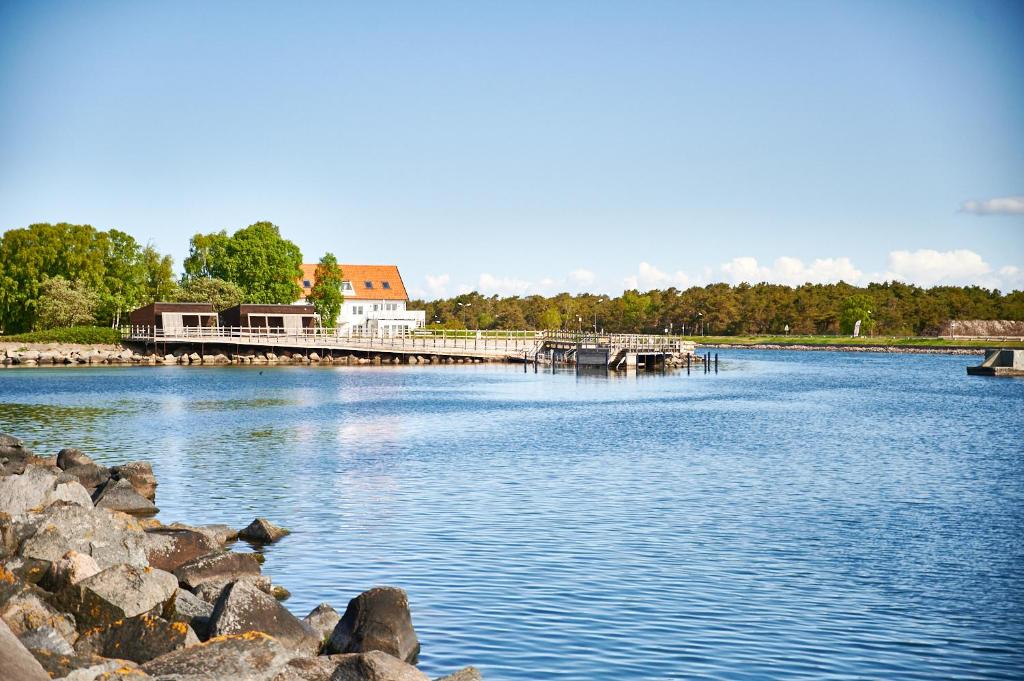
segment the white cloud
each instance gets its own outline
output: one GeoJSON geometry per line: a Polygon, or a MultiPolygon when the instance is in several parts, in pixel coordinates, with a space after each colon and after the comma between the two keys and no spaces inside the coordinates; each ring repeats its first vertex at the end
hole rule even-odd
{"type": "Polygon", "coordinates": [[[888,257],[886,279],[894,279],[926,287],[942,284],[990,284],[992,268],[980,255],[972,251],[963,249],[941,252],[929,249],[921,249],[913,252],[904,250],[890,252],[888,257]]]}
{"type": "Polygon", "coordinates": [[[569,273],[569,279],[576,284],[580,286],[585,286],[593,284],[596,278],[595,273],[587,269],[579,268],[569,273]]]}
{"type": "Polygon", "coordinates": [[[988,215],[1024,215],[1024,196],[1011,196],[994,198],[983,200],[969,200],[962,203],[959,211],[981,216],[988,215]]]}
{"type": "Polygon", "coordinates": [[[432,298],[437,299],[446,297],[447,293],[447,288],[450,281],[450,275],[446,273],[438,275],[426,275],[426,288],[428,293],[432,298]]]}
{"type": "Polygon", "coordinates": [[[768,282],[795,286],[807,283],[834,283],[841,280],[850,283],[862,282],[863,274],[847,257],[815,259],[808,267],[800,259],[789,256],[783,256],[776,259],[771,267],[760,265],[755,258],[748,256],[734,258],[720,267],[726,279],[734,284],[743,282],[752,283],[768,282]]]}
{"type": "Polygon", "coordinates": [[[673,286],[680,289],[686,289],[695,283],[684,271],[677,271],[671,274],[663,271],[646,262],[641,262],[638,267],[638,272],[625,278],[624,283],[625,290],[634,289],[644,291],[657,288],[665,288],[673,286]]]}
{"type": "Polygon", "coordinates": [[[526,295],[532,287],[531,282],[524,280],[511,277],[496,277],[488,273],[482,273],[479,277],[477,291],[485,295],[496,294],[503,296],[526,295]]]}

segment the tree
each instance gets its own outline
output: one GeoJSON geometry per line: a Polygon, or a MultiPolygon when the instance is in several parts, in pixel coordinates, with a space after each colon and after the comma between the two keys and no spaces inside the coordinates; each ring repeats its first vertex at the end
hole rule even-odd
{"type": "Polygon", "coordinates": [[[94,312],[100,304],[100,296],[80,283],[73,284],[61,276],[47,278],[41,285],[41,292],[36,305],[36,328],[42,329],[62,328],[96,323],[94,312]]]}
{"type": "Polygon", "coordinates": [[[315,282],[308,297],[319,315],[323,325],[328,328],[333,328],[336,324],[344,299],[341,289],[343,274],[334,255],[328,251],[320,260],[314,274],[315,282]]]}
{"type": "Polygon", "coordinates": [[[162,255],[153,247],[148,245],[142,250],[141,258],[144,275],[144,302],[167,301],[174,301],[178,293],[178,287],[174,279],[173,266],[173,258],[168,255],[162,255]]]}
{"type": "Polygon", "coordinates": [[[556,307],[552,306],[544,310],[539,319],[541,328],[548,330],[560,329],[562,324],[562,319],[556,307]]]}
{"type": "Polygon", "coordinates": [[[240,304],[244,298],[244,293],[238,285],[224,280],[210,277],[193,277],[184,281],[178,290],[176,296],[176,302],[200,302],[212,304],[218,312],[240,304]]]}
{"type": "Polygon", "coordinates": [[[871,317],[873,307],[871,299],[864,295],[857,295],[847,298],[844,302],[839,316],[840,334],[853,335],[857,320],[861,322],[861,331],[866,334],[872,330],[874,323],[871,317]]]}
{"type": "Polygon", "coordinates": [[[257,222],[228,236],[224,231],[211,234],[195,234],[190,243],[190,253],[184,262],[185,280],[197,277],[217,278],[232,282],[241,287],[247,302],[261,304],[292,303],[301,296],[302,290],[298,283],[301,273],[302,254],[297,245],[281,236],[278,227],[268,222],[257,222]]]}

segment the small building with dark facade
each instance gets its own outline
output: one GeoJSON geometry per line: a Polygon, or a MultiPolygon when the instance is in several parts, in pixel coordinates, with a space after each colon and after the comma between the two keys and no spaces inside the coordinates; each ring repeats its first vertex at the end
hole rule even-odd
{"type": "Polygon", "coordinates": [[[212,304],[208,303],[188,303],[154,302],[131,312],[129,317],[131,326],[146,327],[162,331],[166,334],[172,334],[185,328],[208,327],[216,327],[218,322],[218,316],[212,304]]]}
{"type": "Polygon", "coordinates": [[[220,324],[225,327],[248,328],[260,330],[265,329],[272,333],[298,333],[314,330],[317,326],[317,317],[313,305],[300,305],[280,304],[276,305],[242,304],[225,310],[220,313],[220,324]]]}

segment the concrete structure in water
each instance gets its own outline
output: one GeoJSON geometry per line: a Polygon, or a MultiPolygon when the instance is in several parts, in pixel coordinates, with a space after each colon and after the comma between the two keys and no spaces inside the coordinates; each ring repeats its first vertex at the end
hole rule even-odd
{"type": "Polygon", "coordinates": [[[994,376],[1024,376],[1024,350],[1006,349],[988,349],[985,358],[981,365],[967,367],[967,373],[971,375],[994,376]]]}

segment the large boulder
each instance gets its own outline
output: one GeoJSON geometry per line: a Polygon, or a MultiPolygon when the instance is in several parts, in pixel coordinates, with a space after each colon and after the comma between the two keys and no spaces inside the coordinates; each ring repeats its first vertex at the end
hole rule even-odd
{"type": "Polygon", "coordinates": [[[74,649],[67,639],[53,628],[48,626],[43,626],[24,633],[18,638],[29,651],[45,651],[58,655],[75,655],[74,649]]]}
{"type": "Polygon", "coordinates": [[[130,565],[119,565],[109,568],[78,583],[67,587],[56,595],[57,602],[67,611],[75,615],[79,632],[91,627],[105,626],[121,619],[130,618],[145,614],[168,616],[173,612],[172,603],[177,587],[177,581],[171,573],[150,568],[140,568],[130,565]]]}
{"type": "Polygon", "coordinates": [[[263,544],[276,542],[283,537],[290,534],[290,530],[284,528],[276,525],[264,518],[256,518],[245,528],[239,531],[238,538],[255,543],[263,544]]]}
{"type": "Polygon", "coordinates": [[[213,604],[209,603],[188,591],[178,588],[173,603],[173,620],[184,622],[190,626],[201,640],[209,639],[209,621],[214,608],[213,604]]]}
{"type": "Polygon", "coordinates": [[[40,664],[3,622],[0,622],[0,668],[3,672],[4,678],[19,681],[47,681],[51,678],[40,664]]]}
{"type": "Polygon", "coordinates": [[[293,615],[276,600],[245,580],[232,583],[224,590],[216,604],[210,619],[209,634],[211,638],[225,635],[261,632],[272,636],[289,648],[309,654],[316,654],[321,642],[293,615]]]}
{"type": "Polygon", "coordinates": [[[104,627],[96,627],[82,634],[76,643],[74,649],[79,655],[96,655],[126,659],[139,663],[143,663],[175,650],[200,643],[197,637],[185,622],[172,622],[156,616],[145,614],[141,616],[117,620],[104,627]]]}
{"type": "Polygon", "coordinates": [[[167,527],[156,527],[145,530],[146,555],[150,566],[172,572],[188,562],[205,555],[220,551],[220,546],[208,534],[190,529],[167,527]]]}
{"type": "Polygon", "coordinates": [[[215,604],[219,600],[222,593],[230,584],[243,581],[250,584],[259,590],[269,595],[274,596],[274,587],[269,576],[261,575],[243,575],[233,580],[209,580],[195,586],[193,592],[197,597],[211,604],[215,604]]]}
{"type": "Polygon", "coordinates": [[[109,469],[94,463],[89,463],[69,467],[63,470],[65,473],[76,478],[83,487],[85,487],[91,495],[100,487],[109,481],[111,476],[109,469]]]}
{"type": "Polygon", "coordinates": [[[153,677],[167,677],[176,681],[211,681],[215,679],[255,681],[271,681],[294,656],[294,652],[289,650],[274,638],[260,633],[249,633],[241,635],[227,636],[165,654],[142,665],[142,671],[153,677]]]}
{"type": "Polygon", "coordinates": [[[112,477],[119,480],[127,480],[138,494],[150,500],[154,500],[158,483],[151,466],[148,462],[137,461],[115,466],[111,468],[112,477]]]}
{"type": "Polygon", "coordinates": [[[50,627],[70,643],[76,640],[75,620],[69,615],[54,608],[48,600],[48,594],[34,585],[23,585],[18,590],[8,596],[0,607],[0,617],[15,635],[20,637],[33,630],[43,627],[50,627]]]}
{"type": "Polygon", "coordinates": [[[234,581],[246,575],[260,576],[261,569],[259,564],[252,554],[244,554],[232,552],[221,552],[202,556],[187,562],[173,572],[181,585],[192,590],[205,582],[227,582],[234,581]]]}
{"type": "Polygon", "coordinates": [[[434,680],[437,681],[484,681],[481,672],[475,667],[470,666],[445,676],[434,680]]]}
{"type": "Polygon", "coordinates": [[[156,514],[159,510],[153,502],[136,492],[131,482],[125,479],[115,480],[111,479],[98,489],[93,502],[97,508],[103,508],[138,516],[150,516],[156,514]]]}
{"type": "Polygon", "coordinates": [[[336,663],[330,681],[429,681],[429,677],[411,665],[381,651],[373,651],[368,653],[331,656],[336,663]]]}
{"type": "Polygon", "coordinates": [[[92,507],[92,501],[84,487],[72,478],[61,475],[59,471],[37,465],[28,465],[20,475],[9,475],[0,479],[0,509],[11,515],[22,514],[32,510],[42,509],[58,501],[66,501],[88,507],[92,507]]]}
{"type": "Polygon", "coordinates": [[[325,643],[342,617],[332,606],[327,603],[321,603],[302,619],[305,626],[323,643],[325,643]]]}
{"type": "Polygon", "coordinates": [[[178,522],[176,522],[166,526],[175,529],[188,529],[206,534],[212,540],[222,547],[238,538],[238,531],[225,524],[213,524],[197,526],[193,526],[178,522]]]}
{"type": "Polygon", "coordinates": [[[104,569],[119,564],[128,564],[143,567],[148,565],[145,553],[145,535],[139,524],[128,516],[103,509],[85,508],[77,504],[57,503],[50,506],[32,520],[32,533],[21,542],[19,555],[52,563],[61,559],[70,549],[92,556],[100,567],[104,569]]]}
{"type": "Polygon", "coordinates": [[[76,448],[64,448],[59,451],[57,455],[57,466],[63,470],[78,466],[95,464],[94,460],[81,450],[76,448]]]}
{"type": "Polygon", "coordinates": [[[98,681],[102,679],[128,678],[140,681],[145,678],[136,675],[116,676],[118,672],[126,673],[137,669],[138,665],[128,660],[112,659],[94,655],[75,655],[71,656],[59,655],[49,651],[33,650],[33,654],[46,671],[50,678],[66,681],[98,681]]]}
{"type": "Polygon", "coordinates": [[[393,656],[406,663],[415,664],[418,658],[420,647],[411,619],[407,594],[404,590],[393,587],[378,587],[362,593],[350,601],[344,614],[332,633],[326,647],[327,653],[362,653],[374,651],[381,651],[393,656]]]}

